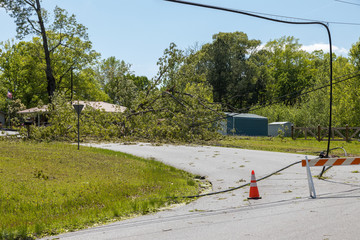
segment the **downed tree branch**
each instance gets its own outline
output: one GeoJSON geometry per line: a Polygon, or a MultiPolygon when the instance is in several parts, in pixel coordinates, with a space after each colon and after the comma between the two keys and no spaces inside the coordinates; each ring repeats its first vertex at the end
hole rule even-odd
{"type": "Polygon", "coordinates": [[[145,111],[135,112],[132,113],[125,117],[127,118],[127,119],[133,116],[135,116],[148,113],[155,112],[162,112],[160,111],[169,110],[166,108],[163,108],[159,109],[150,109],[145,111]]]}
{"type": "Polygon", "coordinates": [[[184,105],[181,101],[168,91],[165,91],[161,94],[166,94],[173,98],[176,102],[185,108],[186,108],[185,103],[184,105]]]}

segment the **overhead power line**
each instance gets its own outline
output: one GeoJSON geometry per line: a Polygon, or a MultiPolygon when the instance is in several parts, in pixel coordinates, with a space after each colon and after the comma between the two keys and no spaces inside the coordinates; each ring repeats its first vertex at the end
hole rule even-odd
{"type": "MultiPolygon", "coordinates": [[[[272,17],[281,19],[285,19],[289,21],[293,20],[300,21],[306,21],[321,22],[329,24],[349,25],[351,25],[360,26],[360,23],[350,22],[329,21],[311,19],[292,17],[287,16],[272,14],[259,12],[243,10],[242,11],[253,14],[257,14],[259,15],[272,17]]],[[[360,7],[360,4],[356,4],[354,5],[359,5],[360,7]]],[[[343,2],[339,0],[337,0],[340,2],[343,2]]]]}
{"type": "Polygon", "coordinates": [[[334,0],[337,2],[348,4],[353,5],[360,6],[360,4],[358,3],[351,2],[347,1],[339,0],[334,0]]]}
{"type": "MultiPolygon", "coordinates": [[[[256,15],[260,15],[263,19],[270,17],[270,18],[275,18],[275,21],[276,20],[280,22],[283,21],[290,23],[297,24],[296,20],[297,21],[315,22],[319,22],[324,24],[328,24],[347,25],[360,26],[360,23],[354,22],[348,22],[334,21],[318,20],[302,18],[286,16],[282,15],[273,14],[254,11],[243,10],[227,9],[229,11],[236,13],[242,12],[252,16],[256,15]]],[[[205,6],[204,4],[200,4],[182,1],[164,0],[167,1],[181,3],[187,4],[191,4],[199,6],[205,6]]],[[[344,2],[345,3],[345,1],[337,0],[334,1],[344,2]]],[[[359,5],[360,7],[360,4],[356,4],[354,3],[352,4],[359,5]]],[[[221,7],[216,9],[221,10],[221,7]]],[[[351,2],[346,2],[347,3],[351,4],[349,3],[351,2]]],[[[217,8],[212,8],[215,9],[217,8]]],[[[269,20],[271,19],[266,19],[269,20]]],[[[273,19],[271,20],[274,21],[273,19]]]]}

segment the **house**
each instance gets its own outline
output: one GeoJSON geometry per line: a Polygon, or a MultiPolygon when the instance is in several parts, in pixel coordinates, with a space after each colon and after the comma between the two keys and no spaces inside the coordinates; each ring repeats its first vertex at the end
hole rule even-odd
{"type": "MultiPolygon", "coordinates": [[[[123,113],[126,109],[126,107],[121,106],[109,103],[98,101],[75,101],[71,104],[79,104],[84,105],[84,109],[91,107],[97,110],[103,110],[103,111],[111,113],[118,112],[123,113]]],[[[32,119],[37,123],[38,127],[46,122],[46,113],[48,113],[48,105],[44,105],[44,106],[39,108],[37,107],[32,108],[23,110],[16,113],[25,115],[28,114],[35,115],[37,116],[32,119]]]]}

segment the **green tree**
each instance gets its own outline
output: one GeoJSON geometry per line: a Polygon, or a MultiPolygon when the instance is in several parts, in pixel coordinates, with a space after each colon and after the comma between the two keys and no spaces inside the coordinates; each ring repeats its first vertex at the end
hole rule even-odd
{"type": "Polygon", "coordinates": [[[143,91],[150,87],[151,82],[149,80],[146,76],[137,76],[133,74],[128,75],[126,76],[133,81],[138,91],[143,91]]]}
{"type": "Polygon", "coordinates": [[[298,40],[293,37],[282,37],[282,38],[268,42],[264,48],[270,53],[270,56],[268,66],[272,75],[272,82],[267,82],[267,92],[270,93],[269,100],[280,98],[285,104],[294,104],[298,101],[297,94],[302,92],[302,90],[314,84],[314,80],[311,73],[311,62],[309,59],[309,54],[301,49],[301,44],[299,44],[298,40]],[[288,93],[295,93],[291,95],[288,93]]]}
{"type": "Polygon", "coordinates": [[[322,51],[315,51],[308,55],[308,59],[309,63],[307,71],[311,74],[311,82],[292,95],[296,100],[296,104],[292,107],[298,109],[296,119],[298,126],[311,127],[324,126],[328,126],[329,122],[329,89],[329,54],[322,51]],[[299,95],[309,91],[309,93],[299,97],[299,95]]]}
{"type": "MultiPolygon", "coordinates": [[[[354,127],[360,125],[359,115],[360,113],[360,77],[356,76],[347,80],[334,85],[334,121],[337,126],[344,126],[347,124],[354,127]]],[[[353,72],[360,71],[360,40],[352,45],[349,55],[349,59],[341,57],[337,58],[334,64],[334,76],[344,76],[345,74],[349,74],[353,72]]]]}
{"type": "MultiPolygon", "coordinates": [[[[72,100],[80,99],[78,100],[101,101],[109,102],[110,98],[102,89],[101,83],[98,80],[97,76],[97,72],[93,70],[90,66],[86,68],[81,70],[74,70],[72,79],[74,95],[72,100]]],[[[71,80],[71,74],[68,75],[63,83],[64,85],[65,94],[68,100],[71,95],[71,80]]]]}
{"type": "Polygon", "coordinates": [[[263,72],[259,68],[262,53],[258,53],[258,49],[260,45],[260,40],[250,40],[246,34],[242,32],[235,32],[233,33],[218,33],[213,36],[213,42],[209,44],[205,44],[201,49],[205,54],[201,63],[205,66],[206,72],[207,81],[212,85],[213,89],[214,101],[222,103],[225,109],[230,110],[238,110],[249,106],[255,103],[259,100],[259,93],[262,93],[264,78],[266,74],[262,76],[263,72]]]}
{"type": "MultiPolygon", "coordinates": [[[[44,103],[48,103],[47,84],[45,73],[43,70],[46,64],[41,56],[43,55],[43,49],[39,37],[34,37],[32,41],[26,42],[22,41],[18,43],[7,41],[1,45],[0,62],[0,79],[3,83],[13,94],[14,98],[20,99],[28,107],[32,107],[37,106],[40,100],[44,103]]],[[[60,46],[55,50],[51,54],[53,61],[53,72],[56,80],[57,89],[66,92],[70,101],[72,94],[74,99],[95,100],[109,100],[108,96],[102,91],[92,67],[95,64],[99,54],[92,50],[90,42],[83,42],[77,38],[72,38],[68,45],[74,45],[73,49],[69,51],[67,47],[60,46]]]]}
{"type": "Polygon", "coordinates": [[[76,53],[78,48],[74,45],[68,43],[75,43],[74,38],[77,38],[89,43],[85,27],[77,22],[74,15],[68,16],[68,13],[63,9],[56,7],[54,11],[53,20],[52,24],[48,23],[50,18],[48,12],[41,7],[41,0],[0,0],[0,7],[2,7],[9,12],[11,17],[15,18],[15,22],[17,26],[17,37],[20,39],[30,34],[34,34],[40,36],[43,50],[43,54],[45,61],[45,73],[47,81],[47,90],[49,101],[57,88],[53,65],[55,61],[52,56],[52,53],[57,50],[60,46],[68,48],[69,51],[73,51],[76,53]]]}
{"type": "Polygon", "coordinates": [[[349,54],[351,63],[354,65],[357,70],[360,70],[360,38],[359,41],[352,45],[352,47],[349,54]]]}
{"type": "MultiPolygon", "coordinates": [[[[32,42],[20,42],[15,44],[14,41],[8,41],[1,43],[0,64],[0,80],[6,88],[10,90],[13,94],[13,99],[20,99],[25,106],[30,107],[36,106],[37,102],[41,99],[47,99],[46,88],[46,82],[42,80],[45,79],[44,73],[41,68],[42,66],[41,60],[37,56],[37,50],[35,46],[32,42]]],[[[0,98],[6,98],[3,94],[0,98]]]]}
{"type": "Polygon", "coordinates": [[[131,76],[130,64],[128,64],[123,61],[118,60],[114,57],[110,57],[101,62],[99,67],[98,74],[99,82],[101,83],[104,90],[109,96],[113,103],[114,103],[130,108],[133,106],[133,102],[137,95],[137,87],[134,81],[135,78],[131,76]]]}

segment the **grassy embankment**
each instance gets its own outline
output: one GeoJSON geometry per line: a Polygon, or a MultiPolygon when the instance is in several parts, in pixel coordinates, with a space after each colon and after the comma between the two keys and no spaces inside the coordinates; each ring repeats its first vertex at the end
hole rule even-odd
{"type": "Polygon", "coordinates": [[[53,144],[40,144],[0,141],[0,239],[32,239],[47,234],[56,234],[125,218],[140,214],[151,212],[170,203],[168,196],[179,196],[196,194],[199,190],[198,185],[190,174],[151,160],[147,160],[129,155],[111,151],[84,147],[77,151],[77,146],[57,143],[53,144]]]}
{"type": "MultiPolygon", "coordinates": [[[[269,151],[280,152],[295,153],[300,154],[319,155],[320,151],[323,151],[327,149],[327,141],[307,140],[302,139],[292,140],[291,138],[269,137],[238,137],[228,136],[221,139],[211,144],[227,147],[234,147],[248,149],[269,151]]],[[[331,141],[330,145],[330,149],[339,147],[343,147],[347,152],[349,156],[360,156],[360,142],[356,141],[349,142],[341,141],[331,141]]],[[[341,149],[331,150],[330,154],[344,156],[344,151],[341,149]]]]}

